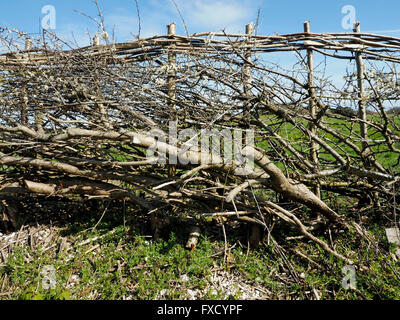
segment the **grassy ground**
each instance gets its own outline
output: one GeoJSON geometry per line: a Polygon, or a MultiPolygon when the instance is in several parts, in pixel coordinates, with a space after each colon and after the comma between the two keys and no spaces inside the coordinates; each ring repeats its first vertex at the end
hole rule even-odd
{"type": "Polygon", "coordinates": [[[368,271],[355,271],[355,289],[344,289],[343,285],[346,275],[342,272],[343,264],[316,246],[302,239],[287,240],[279,234],[290,235],[290,230],[278,225],[273,232],[274,237],[256,249],[248,249],[246,241],[246,229],[233,223],[225,223],[226,243],[224,239],[221,225],[215,222],[203,222],[203,231],[196,249],[192,251],[185,249],[189,220],[178,219],[165,230],[160,239],[154,240],[151,235],[148,219],[117,203],[101,218],[103,206],[86,213],[77,211],[77,215],[62,226],[39,223],[24,227],[21,231],[20,241],[3,251],[10,252],[7,261],[0,264],[0,299],[243,299],[400,299],[399,264],[387,255],[389,249],[382,229],[373,225],[369,226],[387,252],[378,252],[372,247],[359,243],[345,234],[320,234],[320,238],[329,239],[336,250],[370,266],[368,271]],[[45,287],[52,282],[46,281],[45,266],[54,267],[55,285],[53,289],[45,287]],[[38,230],[48,230],[47,235],[38,236],[38,230]],[[51,232],[53,241],[48,242],[44,240],[51,232]],[[22,234],[29,231],[26,242],[22,234]],[[293,254],[296,249],[300,254],[293,254]]]}

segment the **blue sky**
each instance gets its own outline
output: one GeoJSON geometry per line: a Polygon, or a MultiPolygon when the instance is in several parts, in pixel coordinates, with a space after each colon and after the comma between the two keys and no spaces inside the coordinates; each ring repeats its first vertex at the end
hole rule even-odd
{"type": "MultiPolygon", "coordinates": [[[[302,32],[303,28],[303,21],[311,20],[311,27],[313,32],[340,32],[349,31],[342,28],[342,20],[345,15],[341,12],[344,5],[351,5],[355,8],[356,19],[361,21],[361,30],[366,31],[376,31],[393,36],[400,37],[400,1],[396,0],[377,1],[369,0],[349,0],[345,1],[335,0],[324,1],[310,0],[306,1],[280,0],[175,0],[190,32],[217,31],[223,28],[231,32],[242,32],[246,23],[256,20],[257,12],[260,8],[259,34],[288,33],[302,32]]],[[[38,32],[43,18],[42,9],[44,5],[53,5],[56,10],[56,27],[55,32],[69,38],[73,33],[79,44],[85,45],[88,41],[87,32],[93,33],[96,29],[95,23],[88,18],[73,11],[75,9],[93,17],[97,17],[97,10],[92,0],[1,0],[0,5],[0,26],[14,28],[31,33],[38,32]]],[[[172,0],[138,0],[141,19],[141,37],[166,33],[166,25],[171,22],[176,21],[178,34],[186,34],[181,18],[172,0]]],[[[109,32],[115,27],[116,42],[120,42],[133,39],[133,34],[138,34],[138,21],[135,0],[99,0],[109,32]]]]}

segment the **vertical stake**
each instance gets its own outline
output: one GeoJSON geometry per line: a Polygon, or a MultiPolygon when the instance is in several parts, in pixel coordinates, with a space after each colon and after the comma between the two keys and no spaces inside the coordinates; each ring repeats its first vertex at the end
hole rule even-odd
{"type": "Polygon", "coordinates": [[[100,46],[100,39],[96,32],[95,36],[93,38],[93,47],[100,46]]]}
{"type": "MultiPolygon", "coordinates": [[[[251,48],[248,48],[245,52],[244,56],[245,58],[245,63],[243,69],[243,89],[245,98],[243,105],[243,116],[245,124],[245,130],[250,128],[250,109],[251,111],[249,100],[251,95],[252,83],[252,68],[251,64],[252,60],[252,55],[251,48]]],[[[254,32],[254,26],[252,22],[247,24],[245,28],[245,32],[248,37],[247,42],[250,45],[250,38],[254,32]]],[[[242,145],[241,147],[243,148],[247,146],[248,142],[246,138],[247,136],[246,132],[243,132],[242,145]]]]}
{"type": "MultiPolygon", "coordinates": [[[[308,90],[310,98],[309,109],[310,115],[312,119],[315,119],[317,111],[315,101],[314,102],[315,96],[315,92],[314,69],[314,54],[312,49],[307,49],[308,85],[308,90]]],[[[311,138],[310,145],[310,155],[312,163],[314,167],[314,171],[315,173],[319,171],[318,146],[318,144],[311,138]]],[[[317,135],[317,129],[316,125],[312,122],[309,123],[309,129],[313,134],[317,135]]],[[[319,184],[317,180],[317,184],[314,189],[314,192],[319,199],[321,196],[321,192],[319,184]]],[[[311,32],[310,26],[310,22],[306,21],[304,24],[304,32],[307,33],[311,32]]]]}
{"type": "MultiPolygon", "coordinates": [[[[176,53],[174,52],[175,44],[171,44],[169,47],[168,56],[168,76],[167,80],[168,90],[168,108],[170,112],[171,116],[170,121],[175,121],[177,125],[177,121],[176,98],[176,53]]],[[[168,35],[172,36],[176,35],[176,23],[174,22],[167,26],[168,30],[168,35]]],[[[176,165],[168,164],[168,177],[172,177],[176,175],[176,165]]],[[[170,144],[175,142],[169,141],[170,144]]],[[[168,156],[169,161],[171,160],[168,156]]]]}
{"type": "MultiPolygon", "coordinates": [[[[245,55],[245,60],[246,60],[243,68],[244,80],[244,88],[245,100],[243,114],[247,129],[250,127],[250,105],[248,101],[250,96],[251,90],[252,77],[251,70],[252,72],[251,66],[250,64],[252,60],[252,55],[251,50],[250,48],[246,50],[245,55]]],[[[246,35],[250,37],[254,32],[254,27],[253,23],[248,23],[250,24],[247,24],[245,29],[246,35]]]]}
{"type": "MultiPolygon", "coordinates": [[[[251,119],[250,114],[251,107],[249,101],[251,96],[252,82],[252,52],[250,46],[245,52],[244,56],[245,58],[245,63],[243,69],[243,75],[244,81],[243,90],[244,88],[245,101],[243,107],[243,115],[245,123],[245,129],[250,129],[251,125],[250,124],[251,119]]],[[[252,223],[249,227],[249,237],[248,239],[251,246],[255,248],[262,242],[265,230],[260,226],[252,223]]],[[[254,25],[251,21],[251,23],[247,24],[245,28],[245,32],[247,37],[247,44],[250,45],[251,43],[251,37],[254,33],[254,25]]],[[[247,141],[247,135],[245,132],[242,139],[242,148],[246,147],[249,142],[251,141],[247,141]]],[[[247,169],[243,168],[245,170],[247,169]]]]}
{"type": "MultiPolygon", "coordinates": [[[[21,124],[25,126],[26,125],[28,124],[28,120],[27,113],[28,104],[27,87],[25,83],[22,85],[21,96],[21,124]]],[[[26,38],[25,43],[25,50],[27,51],[31,50],[32,43],[32,39],[28,38],[26,38]]],[[[29,54],[26,54],[25,58],[29,59],[29,54]]]]}
{"type": "MultiPolygon", "coordinates": [[[[358,88],[358,97],[359,101],[358,105],[359,109],[358,112],[358,116],[360,119],[360,130],[362,142],[362,155],[366,157],[369,151],[368,134],[368,130],[366,122],[367,118],[366,111],[366,105],[363,99],[365,95],[364,79],[365,77],[365,68],[362,57],[361,51],[357,51],[356,54],[357,76],[358,88]]],[[[360,22],[355,22],[353,30],[356,33],[360,33],[360,22]]]]}

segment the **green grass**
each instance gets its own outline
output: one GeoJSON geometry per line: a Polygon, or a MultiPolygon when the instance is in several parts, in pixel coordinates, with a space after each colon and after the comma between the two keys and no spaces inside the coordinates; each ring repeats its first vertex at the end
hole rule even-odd
{"type": "MultiPolygon", "coordinates": [[[[289,142],[299,152],[309,153],[309,145],[310,139],[302,133],[300,129],[287,122],[283,123],[279,122],[275,116],[265,115],[260,118],[284,139],[289,142]]],[[[333,129],[345,137],[351,137],[351,141],[362,150],[361,142],[353,140],[360,135],[360,127],[358,123],[352,123],[345,119],[338,119],[325,117],[324,120],[329,128],[333,129]]],[[[390,150],[386,142],[372,144],[371,148],[374,152],[378,162],[389,170],[394,170],[394,173],[400,172],[400,167],[396,166],[399,155],[390,150]]],[[[321,130],[318,131],[324,134],[322,138],[330,146],[345,158],[347,153],[353,160],[353,164],[357,163],[361,164],[358,154],[351,148],[332,135],[321,130]]],[[[336,159],[330,154],[320,148],[319,159],[321,163],[335,163],[336,159]]],[[[380,141],[385,140],[383,134],[370,126],[369,127],[369,139],[380,141]]],[[[257,146],[266,150],[274,151],[266,140],[258,141],[257,146]]],[[[368,115],[368,120],[377,124],[384,125],[383,119],[373,115],[368,115]]],[[[391,120],[400,126],[400,118],[392,116],[391,120]]],[[[298,123],[308,127],[307,122],[297,118],[298,123]]],[[[286,168],[281,162],[277,161],[276,164],[281,169],[286,168]]],[[[388,129],[393,130],[398,136],[399,134],[390,123],[388,129]]],[[[291,152],[287,151],[287,155],[292,156],[291,152]]],[[[400,147],[398,143],[394,145],[399,149],[400,147]]]]}
{"type": "MultiPolygon", "coordinates": [[[[190,252],[184,248],[187,238],[184,221],[176,221],[163,237],[156,241],[151,238],[143,225],[139,225],[136,220],[126,223],[121,215],[109,214],[98,224],[96,229],[91,229],[98,221],[99,215],[91,213],[77,221],[72,222],[57,231],[72,245],[68,251],[58,253],[58,245],[51,249],[36,247],[14,247],[7,263],[0,266],[0,299],[138,299],[143,300],[164,298],[169,299],[186,299],[188,290],[201,292],[202,299],[241,299],[243,292],[228,296],[222,291],[212,290],[210,283],[212,274],[219,271],[224,271],[251,285],[255,285],[269,291],[268,299],[315,299],[314,289],[322,299],[400,299],[400,283],[393,270],[399,270],[400,264],[382,253],[377,252],[371,247],[359,243],[346,234],[334,235],[334,239],[336,250],[358,261],[367,262],[371,269],[367,272],[357,271],[357,290],[343,289],[341,284],[343,263],[329,255],[313,244],[306,241],[276,239],[282,246],[279,251],[273,242],[265,243],[257,249],[247,249],[243,230],[226,224],[228,238],[227,247],[231,248],[225,257],[224,250],[225,243],[219,227],[211,222],[203,233],[195,250],[190,252]],[[56,289],[47,289],[42,287],[43,276],[41,272],[46,265],[54,266],[56,278],[56,289]],[[291,253],[294,246],[323,268],[318,268],[307,260],[291,253]],[[84,245],[79,244],[86,239],[96,239],[84,245]]],[[[384,241],[381,229],[376,226],[375,234],[384,241]]],[[[328,241],[324,234],[318,235],[328,241]]]]}

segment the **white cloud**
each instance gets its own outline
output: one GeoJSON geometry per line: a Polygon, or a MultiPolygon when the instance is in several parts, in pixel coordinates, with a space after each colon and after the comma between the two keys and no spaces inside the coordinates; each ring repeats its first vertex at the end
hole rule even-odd
{"type": "MultiPolygon", "coordinates": [[[[225,30],[226,32],[243,33],[247,23],[255,20],[257,14],[257,10],[260,0],[175,0],[175,1],[190,33],[225,30]]],[[[181,17],[172,0],[148,0],[145,2],[139,0],[141,30],[140,35],[142,38],[165,34],[167,33],[167,24],[173,22],[177,22],[177,31],[179,35],[185,33],[181,17]]],[[[115,29],[115,42],[122,42],[134,39],[134,35],[138,34],[139,21],[135,7],[130,6],[125,8],[121,7],[114,8],[104,15],[106,27],[111,39],[112,33],[115,29]]],[[[87,35],[87,25],[79,24],[72,25],[72,24],[59,26],[56,31],[72,41],[72,31],[79,45],[88,45],[90,41],[87,35]]],[[[98,27],[95,24],[89,24],[92,36],[98,27]]]]}
{"type": "Polygon", "coordinates": [[[207,0],[194,0],[188,1],[180,0],[176,0],[177,4],[181,11],[189,30],[195,29],[196,31],[217,31],[224,29],[228,32],[236,32],[243,33],[245,29],[245,25],[250,22],[256,20],[258,0],[207,0]]]}
{"type": "Polygon", "coordinates": [[[200,1],[198,0],[194,2],[193,7],[185,10],[189,15],[190,19],[189,23],[191,23],[205,27],[212,28],[228,28],[241,22],[245,21],[251,17],[251,11],[242,3],[231,1],[200,1]]]}
{"type": "MultiPolygon", "coordinates": [[[[177,5],[179,13],[172,0],[147,0],[146,5],[139,3],[143,30],[156,31],[156,34],[166,34],[166,24],[176,21],[179,33],[185,32],[182,21],[183,18],[188,29],[189,33],[209,31],[217,31],[224,29],[228,32],[244,32],[246,24],[255,20],[260,0],[174,0],[177,5]]],[[[150,31],[146,35],[151,36],[150,31]]]]}

